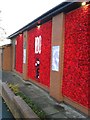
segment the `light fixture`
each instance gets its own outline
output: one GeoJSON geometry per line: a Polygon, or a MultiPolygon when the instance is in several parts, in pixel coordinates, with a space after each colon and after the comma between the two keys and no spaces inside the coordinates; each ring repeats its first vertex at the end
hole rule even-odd
{"type": "Polygon", "coordinates": [[[40,29],[40,25],[38,25],[37,28],[40,29]]]}
{"type": "Polygon", "coordinates": [[[86,2],[82,2],[82,6],[86,5],[86,2]]]}
{"type": "Polygon", "coordinates": [[[22,35],[21,31],[19,34],[20,38],[22,35]]]}
{"type": "Polygon", "coordinates": [[[40,19],[37,23],[37,28],[40,29],[41,25],[41,21],[40,19]]]}

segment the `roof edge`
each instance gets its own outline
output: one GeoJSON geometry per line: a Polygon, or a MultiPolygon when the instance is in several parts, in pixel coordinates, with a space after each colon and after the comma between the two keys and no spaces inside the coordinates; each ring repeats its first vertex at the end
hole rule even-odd
{"type": "MultiPolygon", "coordinates": [[[[70,8],[69,7],[74,5],[76,2],[62,2],[62,3],[53,8],[40,16],[31,22],[20,29],[14,33],[7,37],[8,38],[10,39],[25,31],[34,27],[39,24],[38,23],[40,20],[40,24],[52,19],[52,17],[53,17],[59,13],[64,12],[71,11],[69,10],[70,8]]],[[[79,4],[78,7],[80,6],[79,4]]]]}

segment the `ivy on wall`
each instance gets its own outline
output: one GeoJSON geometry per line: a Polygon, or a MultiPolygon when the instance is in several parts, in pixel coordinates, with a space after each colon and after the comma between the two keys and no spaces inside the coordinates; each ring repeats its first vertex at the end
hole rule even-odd
{"type": "Polygon", "coordinates": [[[51,41],[52,27],[52,23],[50,20],[49,22],[42,24],[40,28],[34,28],[28,32],[28,73],[27,73],[29,78],[32,78],[30,79],[35,80],[43,84],[44,85],[49,87],[50,85],[50,67],[51,51],[51,41]],[[41,54],[36,54],[35,51],[35,37],[39,37],[40,36],[42,37],[41,46],[41,54]],[[39,79],[38,79],[34,76],[36,76],[36,65],[35,67],[36,59],[38,58],[40,62],[39,73],[39,79]]]}
{"type": "Polygon", "coordinates": [[[17,72],[22,73],[23,71],[23,35],[21,34],[17,36],[16,41],[16,68],[15,68],[17,72]]]}
{"type": "Polygon", "coordinates": [[[88,108],[90,108],[90,95],[89,97],[90,89],[90,73],[89,69],[90,63],[90,28],[90,18],[90,4],[89,6],[85,6],[77,9],[67,14],[66,13],[65,20],[65,48],[64,61],[64,70],[63,85],[62,89],[63,91],[63,95],[67,96],[68,97],[74,101],[88,108]]]}

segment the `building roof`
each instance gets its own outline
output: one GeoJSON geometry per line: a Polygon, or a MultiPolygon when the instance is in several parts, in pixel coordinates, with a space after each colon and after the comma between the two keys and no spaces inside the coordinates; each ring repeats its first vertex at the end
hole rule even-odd
{"type": "Polygon", "coordinates": [[[31,29],[39,24],[42,24],[48,21],[49,20],[53,19],[51,18],[58,14],[62,12],[66,13],[71,11],[81,6],[81,2],[75,2],[76,1],[74,0],[74,2],[62,2],[62,3],[48,11],[39,17],[34,20],[30,23],[25,26],[14,33],[7,37],[10,39],[25,31],[31,29]]]}

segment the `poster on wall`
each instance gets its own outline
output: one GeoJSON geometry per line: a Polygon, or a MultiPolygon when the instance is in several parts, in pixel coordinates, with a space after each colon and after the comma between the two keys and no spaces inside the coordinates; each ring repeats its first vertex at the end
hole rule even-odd
{"type": "Polygon", "coordinates": [[[23,63],[26,63],[26,49],[23,49],[23,63]]]}
{"type": "Polygon", "coordinates": [[[59,71],[59,58],[60,46],[53,46],[52,49],[52,70],[55,71],[59,71]]]}
{"type": "Polygon", "coordinates": [[[35,53],[37,54],[41,54],[41,43],[42,39],[41,35],[37,37],[35,37],[35,53]]]}

